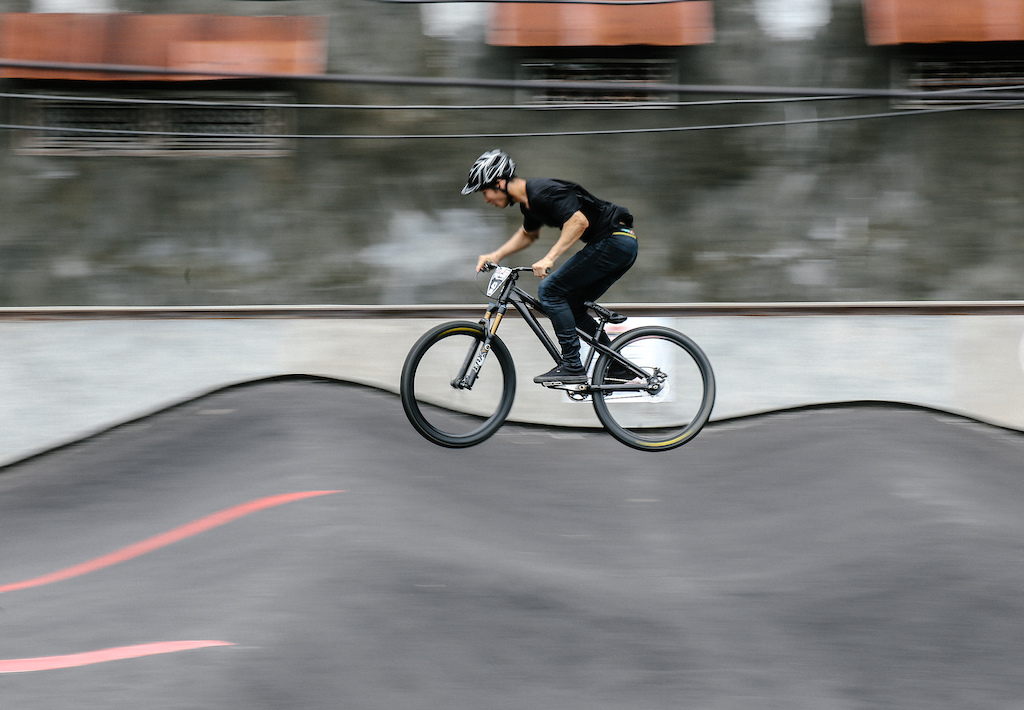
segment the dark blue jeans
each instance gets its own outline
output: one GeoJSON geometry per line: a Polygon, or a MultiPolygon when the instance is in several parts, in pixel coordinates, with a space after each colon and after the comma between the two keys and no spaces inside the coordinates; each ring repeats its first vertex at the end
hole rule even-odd
{"type": "Polygon", "coordinates": [[[577,327],[591,335],[596,334],[598,324],[587,312],[584,302],[597,300],[631,267],[637,258],[638,246],[636,238],[620,234],[614,234],[601,240],[589,243],[556,270],[541,281],[538,288],[538,298],[551,321],[561,349],[563,364],[572,369],[582,368],[580,356],[580,341],[576,331],[577,327]]]}

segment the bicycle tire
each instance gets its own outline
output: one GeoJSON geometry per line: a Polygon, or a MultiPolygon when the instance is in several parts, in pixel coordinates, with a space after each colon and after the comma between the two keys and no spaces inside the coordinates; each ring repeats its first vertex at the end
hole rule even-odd
{"type": "Polygon", "coordinates": [[[477,323],[456,321],[442,324],[425,333],[414,345],[407,356],[402,370],[400,390],[403,407],[412,426],[429,441],[448,448],[462,448],[479,444],[491,436],[502,426],[510,411],[515,397],[516,379],[514,365],[510,352],[499,338],[493,337],[490,342],[490,352],[472,389],[460,389],[452,385],[464,363],[479,356],[486,331],[477,323]]]}
{"type": "MultiPolygon", "coordinates": [[[[698,345],[682,333],[662,326],[645,326],[623,333],[612,342],[611,349],[652,375],[656,368],[667,376],[657,393],[640,391],[626,392],[612,392],[595,389],[592,398],[597,417],[612,436],[629,447],[644,451],[667,451],[678,447],[692,440],[709,420],[715,397],[715,381],[710,362],[698,345]]],[[[593,379],[595,385],[606,384],[608,370],[614,359],[603,354],[596,364],[593,379]]]]}

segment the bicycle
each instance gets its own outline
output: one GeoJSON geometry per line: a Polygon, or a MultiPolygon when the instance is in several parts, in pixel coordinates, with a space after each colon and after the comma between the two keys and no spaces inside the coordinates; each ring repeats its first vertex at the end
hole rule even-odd
{"type": "MultiPolygon", "coordinates": [[[[484,293],[492,300],[480,322],[456,321],[438,325],[419,338],[408,354],[402,370],[400,389],[404,411],[415,430],[433,443],[450,448],[471,447],[489,438],[503,425],[514,403],[517,381],[512,355],[496,332],[511,303],[554,360],[560,363],[560,349],[541,325],[536,314],[546,315],[539,301],[517,285],[519,274],[532,271],[532,267],[503,267],[488,263],[483,271],[493,271],[484,293]]],[[[591,346],[583,364],[591,376],[585,384],[546,383],[547,387],[564,390],[575,401],[591,400],[599,421],[612,436],[627,446],[644,451],[667,451],[691,441],[709,420],[715,397],[715,381],[710,362],[698,345],[684,334],[663,326],[643,326],[621,333],[607,347],[598,340],[609,324],[623,324],[627,317],[589,301],[584,305],[597,316],[598,328],[594,336],[577,329],[582,342],[591,346]]]]}

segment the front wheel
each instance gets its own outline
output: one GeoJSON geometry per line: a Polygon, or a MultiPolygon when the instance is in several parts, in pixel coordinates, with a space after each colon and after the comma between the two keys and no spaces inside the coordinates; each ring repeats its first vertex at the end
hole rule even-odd
{"type": "Polygon", "coordinates": [[[462,448],[481,443],[495,433],[507,418],[515,397],[516,379],[512,357],[504,343],[496,337],[492,337],[487,353],[484,347],[486,332],[479,324],[468,322],[452,322],[437,326],[422,336],[409,352],[402,371],[400,391],[404,409],[413,427],[428,440],[445,447],[462,448]],[[472,382],[468,382],[467,373],[475,364],[479,364],[479,372],[472,382]]]}
{"type": "Polygon", "coordinates": [[[628,446],[645,451],[665,451],[681,446],[695,437],[710,417],[715,397],[715,380],[709,360],[696,343],[679,332],[661,326],[647,326],[628,331],[615,339],[610,347],[645,373],[645,378],[638,377],[629,384],[632,388],[615,391],[596,389],[603,384],[615,385],[624,381],[608,378],[613,359],[603,354],[595,366],[593,401],[597,416],[611,435],[628,446]]]}

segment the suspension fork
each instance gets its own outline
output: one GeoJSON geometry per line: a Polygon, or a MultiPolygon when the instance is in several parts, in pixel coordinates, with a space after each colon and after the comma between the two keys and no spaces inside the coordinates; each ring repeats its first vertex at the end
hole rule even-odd
{"type": "Polygon", "coordinates": [[[491,341],[495,337],[499,325],[507,309],[507,304],[502,302],[497,304],[492,303],[479,323],[484,329],[484,339],[469,349],[465,360],[459,371],[458,376],[451,382],[452,386],[458,389],[472,389],[479,375],[481,369],[491,349],[491,341]]]}

